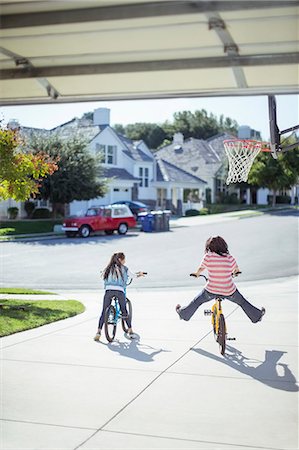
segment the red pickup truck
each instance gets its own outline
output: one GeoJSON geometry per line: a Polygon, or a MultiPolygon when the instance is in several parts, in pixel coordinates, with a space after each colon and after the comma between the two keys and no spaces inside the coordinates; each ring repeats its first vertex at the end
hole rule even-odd
{"type": "Polygon", "coordinates": [[[84,216],[74,217],[68,218],[64,220],[62,230],[65,231],[67,237],[74,237],[78,234],[82,237],[87,238],[92,232],[103,231],[107,234],[112,234],[116,229],[120,235],[127,234],[128,228],[136,227],[136,219],[127,205],[119,204],[112,205],[93,207],[89,208],[84,216]]]}

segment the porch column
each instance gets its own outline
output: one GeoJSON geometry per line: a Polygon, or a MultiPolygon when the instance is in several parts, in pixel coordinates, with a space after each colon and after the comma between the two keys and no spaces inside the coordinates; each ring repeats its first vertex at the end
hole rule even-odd
{"type": "Polygon", "coordinates": [[[251,201],[251,197],[250,188],[247,188],[246,193],[246,204],[249,205],[250,205],[251,201]]]}
{"type": "Polygon", "coordinates": [[[178,216],[182,216],[183,214],[183,188],[177,188],[177,214],[178,216]]]}
{"type": "Polygon", "coordinates": [[[167,187],[166,192],[166,201],[165,208],[169,210],[172,210],[172,189],[171,187],[167,187]]]}

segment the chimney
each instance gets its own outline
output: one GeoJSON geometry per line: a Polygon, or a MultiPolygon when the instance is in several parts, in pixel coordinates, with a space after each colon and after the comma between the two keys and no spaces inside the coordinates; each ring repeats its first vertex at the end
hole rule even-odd
{"type": "Polygon", "coordinates": [[[20,129],[20,125],[17,119],[10,119],[8,123],[7,124],[7,128],[14,130],[19,129],[20,129]]]}
{"type": "Polygon", "coordinates": [[[95,110],[94,109],[93,117],[93,121],[94,125],[101,126],[106,126],[110,125],[110,109],[106,108],[99,108],[95,110]]]}
{"type": "Polygon", "coordinates": [[[173,143],[174,145],[178,145],[182,146],[184,142],[184,137],[182,133],[178,132],[173,135],[173,143]]]}

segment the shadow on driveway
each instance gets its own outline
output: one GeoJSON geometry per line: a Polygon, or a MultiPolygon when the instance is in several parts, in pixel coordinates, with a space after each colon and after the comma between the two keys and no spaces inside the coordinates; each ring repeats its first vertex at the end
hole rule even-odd
{"type": "Polygon", "coordinates": [[[162,352],[168,352],[168,350],[160,349],[156,349],[148,345],[140,343],[140,336],[135,333],[137,339],[131,339],[127,342],[120,342],[116,340],[111,343],[101,343],[107,346],[110,350],[115,352],[122,356],[134,359],[143,362],[153,362],[156,355],[162,352]],[[148,353],[141,349],[147,349],[154,350],[148,353]]]}
{"type": "Polygon", "coordinates": [[[192,348],[191,350],[203,356],[208,357],[228,366],[261,382],[273,388],[291,392],[298,392],[299,388],[296,383],[297,381],[287,364],[279,363],[278,361],[286,352],[275,350],[265,350],[265,359],[263,362],[257,360],[253,360],[243,355],[241,351],[231,346],[227,346],[225,357],[220,357],[202,349],[192,348]],[[280,366],[283,370],[283,375],[278,375],[277,366],[280,366]],[[258,362],[262,363],[256,366],[258,362]]]}

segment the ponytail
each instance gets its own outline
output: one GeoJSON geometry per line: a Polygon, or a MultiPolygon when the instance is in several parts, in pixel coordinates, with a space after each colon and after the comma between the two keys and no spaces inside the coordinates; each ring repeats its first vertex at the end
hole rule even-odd
{"type": "Polygon", "coordinates": [[[120,275],[123,280],[124,280],[123,270],[122,269],[123,265],[122,265],[121,261],[125,259],[125,257],[124,253],[120,252],[116,253],[114,253],[111,258],[110,261],[106,267],[103,272],[103,277],[106,281],[107,280],[110,274],[115,275],[118,279],[120,275]]]}

